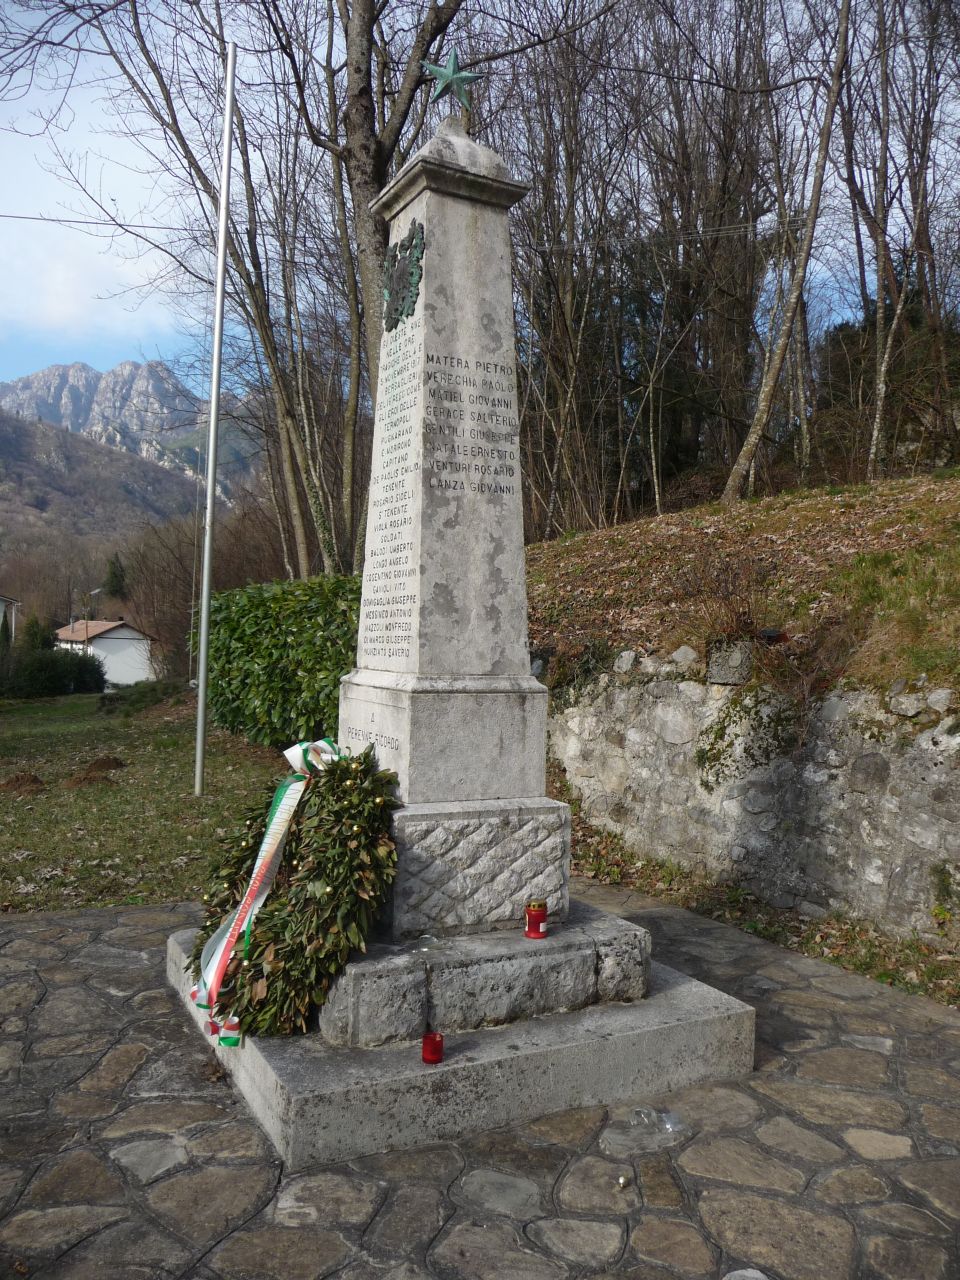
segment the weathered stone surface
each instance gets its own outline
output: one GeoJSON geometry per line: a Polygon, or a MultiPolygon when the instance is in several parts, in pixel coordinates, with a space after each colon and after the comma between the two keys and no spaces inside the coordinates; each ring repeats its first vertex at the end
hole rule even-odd
{"type": "Polygon", "coordinates": [[[720,1130],[742,1128],[751,1124],[762,1115],[762,1110],[756,1101],[745,1092],[731,1087],[719,1086],[701,1086],[694,1089],[682,1090],[661,1100],[664,1107],[676,1113],[691,1131],[715,1132],[720,1130]]]}
{"type": "Polygon", "coordinates": [[[4,1018],[14,1015],[22,1014],[32,1009],[42,995],[43,989],[39,982],[31,978],[15,979],[6,978],[0,986],[0,1017],[4,1018]]]}
{"type": "Polygon", "coordinates": [[[546,799],[521,803],[509,800],[409,804],[394,816],[394,836],[398,853],[398,872],[393,891],[392,930],[396,939],[415,938],[425,933],[455,934],[521,922],[525,903],[534,897],[546,900],[551,915],[562,919],[567,914],[570,823],[568,807],[546,799]]]}
{"type": "Polygon", "coordinates": [[[707,666],[707,681],[714,684],[729,685],[742,685],[750,679],[753,664],[751,643],[747,641],[735,641],[727,643],[719,643],[712,645],[708,653],[707,666]]]}
{"type": "Polygon", "coordinates": [[[887,1202],[882,1204],[867,1206],[859,1211],[860,1220],[881,1230],[942,1237],[949,1236],[952,1230],[929,1212],[911,1205],[895,1202],[887,1202]]]}
{"type": "Polygon", "coordinates": [[[396,1189],[365,1234],[364,1240],[368,1248],[413,1255],[426,1248],[452,1213],[451,1207],[446,1204],[442,1192],[437,1188],[421,1184],[396,1189]]]}
{"type": "Polygon", "coordinates": [[[201,1123],[224,1119],[227,1114],[223,1107],[210,1103],[185,1099],[173,1101],[139,1103],[120,1113],[101,1133],[104,1138],[117,1138],[139,1133],[152,1133],[180,1132],[201,1123]]]}
{"type": "Polygon", "coordinates": [[[960,1143],[960,1111],[932,1104],[924,1104],[921,1108],[921,1113],[924,1125],[931,1137],[941,1138],[953,1142],[960,1143]]]}
{"type": "Polygon", "coordinates": [[[858,1092],[791,1081],[763,1079],[752,1082],[753,1089],[816,1124],[849,1125],[872,1124],[892,1130],[900,1129],[907,1119],[906,1109],[891,1096],[872,1092],[858,1092]]]}
{"type": "Polygon", "coordinates": [[[364,1259],[351,1264],[344,1270],[337,1273],[337,1280],[434,1280],[430,1273],[417,1264],[408,1262],[397,1265],[386,1263],[378,1263],[364,1259]]]}
{"type": "Polygon", "coordinates": [[[465,1137],[461,1143],[461,1149],[471,1164],[493,1168],[533,1180],[546,1189],[551,1187],[567,1161],[568,1153],[557,1146],[533,1145],[510,1129],[482,1133],[475,1137],[465,1137]]]}
{"type": "Polygon", "coordinates": [[[457,1222],[430,1251],[430,1262],[446,1280],[502,1280],[508,1276],[524,1280],[564,1280],[570,1273],[565,1265],[548,1259],[523,1246],[513,1228],[495,1223],[457,1222]]]}
{"type": "Polygon", "coordinates": [[[148,1046],[138,1043],[128,1043],[119,1045],[109,1051],[91,1072],[82,1081],[78,1087],[82,1090],[109,1092],[121,1089],[147,1058],[148,1046]]]}
{"type": "Polygon", "coordinates": [[[151,1210],[182,1236],[197,1245],[208,1244],[222,1236],[230,1225],[246,1220],[268,1196],[273,1187],[275,1179],[271,1171],[253,1167],[218,1165],[212,1164],[198,1170],[175,1174],[152,1186],[145,1195],[151,1210]]]}
{"type": "Polygon", "coordinates": [[[524,1128],[523,1132],[529,1135],[533,1140],[562,1145],[579,1145],[598,1130],[606,1115],[604,1108],[594,1107],[576,1109],[558,1113],[533,1121],[524,1128]]]}
{"type": "Polygon", "coordinates": [[[599,1001],[630,1001],[642,998],[647,990],[651,949],[650,933],[638,926],[624,927],[625,922],[618,919],[597,920],[587,927],[594,938],[596,946],[596,994],[599,1001]]]}
{"type": "Polygon", "coordinates": [[[639,1160],[637,1164],[644,1207],[657,1208],[680,1208],[684,1202],[683,1192],[673,1172],[670,1158],[665,1153],[639,1160]]]}
{"type": "Polygon", "coordinates": [[[187,1141],[186,1147],[190,1155],[199,1157],[214,1156],[223,1159],[273,1159],[272,1149],[259,1127],[247,1121],[237,1120],[220,1125],[187,1141]]]}
{"type": "Polygon", "coordinates": [[[148,1183],[187,1162],[186,1145],[182,1138],[175,1137],[138,1140],[112,1149],[111,1158],[123,1166],[134,1179],[141,1183],[148,1183]]]}
{"type": "Polygon", "coordinates": [[[116,1011],[110,1004],[82,986],[68,990],[56,990],[48,994],[31,1019],[33,1032],[38,1035],[56,1035],[75,1030],[80,1031],[90,1028],[100,1031],[114,1026],[116,1022],[116,1011]]]}
{"type": "Polygon", "coordinates": [[[524,1222],[544,1212],[539,1186],[530,1179],[508,1174],[492,1169],[481,1168],[470,1172],[463,1177],[458,1188],[458,1197],[468,1209],[475,1213],[491,1213],[505,1216],[524,1222]]]}
{"type": "Polygon", "coordinates": [[[888,1236],[874,1236],[867,1240],[864,1251],[866,1260],[877,1280],[916,1280],[919,1276],[926,1280],[948,1280],[949,1259],[944,1250],[930,1243],[914,1240],[906,1241],[888,1236]]]}
{"type": "Polygon", "coordinates": [[[765,1155],[754,1147],[737,1138],[719,1138],[707,1141],[698,1140],[685,1149],[677,1162],[686,1172],[698,1177],[785,1192],[800,1192],[806,1181],[805,1175],[771,1156],[765,1155]]]}
{"type": "Polygon", "coordinates": [[[702,1276],[712,1271],[714,1266],[714,1253],[697,1230],[687,1220],[649,1217],[642,1219],[630,1236],[630,1247],[638,1258],[667,1265],[687,1276],[702,1276]]]}
{"type": "Polygon", "coordinates": [[[87,1150],[78,1150],[69,1153],[45,1166],[32,1181],[24,1198],[26,1203],[41,1205],[76,1204],[120,1204],[125,1200],[125,1190],[119,1177],[97,1156],[87,1150]]]}
{"type": "Polygon", "coordinates": [[[884,1160],[905,1158],[914,1154],[913,1143],[908,1136],[901,1134],[891,1134],[878,1130],[853,1128],[843,1131],[843,1138],[856,1154],[867,1160],[884,1160]]]}
{"type": "Polygon", "coordinates": [[[903,1072],[904,1085],[907,1092],[915,1096],[936,1099],[955,1104],[960,1101],[960,1077],[939,1068],[916,1065],[908,1065],[903,1072]]]}
{"type": "Polygon", "coordinates": [[[833,1048],[807,1054],[798,1065],[797,1076],[803,1079],[814,1079],[829,1083],[853,1085],[859,1087],[879,1087],[887,1082],[887,1062],[882,1056],[851,1048],[833,1048]]]}
{"type": "Polygon", "coordinates": [[[57,946],[23,937],[15,939],[4,946],[1,955],[5,959],[29,962],[32,965],[40,965],[57,961],[63,957],[63,949],[57,946]]]}
{"type": "Polygon", "coordinates": [[[896,1170],[896,1176],[903,1186],[927,1200],[935,1210],[945,1213],[955,1219],[960,1219],[960,1162],[953,1160],[928,1159],[911,1162],[896,1170]]]}
{"type": "Polygon", "coordinates": [[[40,1037],[31,1043],[29,1058],[43,1060],[73,1056],[101,1055],[110,1045],[113,1038],[106,1034],[94,1035],[81,1033],[63,1036],[40,1037]]]}
{"type": "Polygon", "coordinates": [[[420,1037],[426,1028],[428,1012],[426,963],[422,954],[379,947],[370,949],[366,956],[353,960],[337,978],[320,1012],[319,1031],[330,1044],[375,1046],[393,1041],[409,1041],[420,1037]]]}
{"type": "Polygon", "coordinates": [[[120,1222],[92,1235],[70,1251],[68,1255],[58,1258],[53,1269],[54,1274],[41,1273],[43,1280],[100,1280],[157,1280],[161,1277],[177,1275],[189,1258],[191,1250],[173,1235],[140,1218],[120,1222]]]}
{"type": "Polygon", "coordinates": [[[0,1243],[12,1249],[29,1253],[48,1253],[65,1249],[96,1229],[125,1216],[126,1210],[119,1207],[107,1207],[82,1204],[64,1207],[28,1209],[15,1213],[0,1225],[0,1243]]]}
{"type": "Polygon", "coordinates": [[[636,652],[632,650],[625,650],[618,654],[613,663],[613,671],[619,674],[626,674],[630,672],[633,667],[636,660],[636,652]]]}
{"type": "Polygon", "coordinates": [[[843,1153],[840,1146],[782,1116],[777,1116],[761,1125],[757,1131],[757,1138],[765,1145],[797,1157],[817,1163],[829,1163],[842,1158],[843,1153]]]}
{"type": "Polygon", "coordinates": [[[454,1146],[424,1146],[406,1151],[389,1152],[365,1157],[352,1161],[353,1168],[374,1178],[394,1179],[406,1182],[425,1182],[448,1185],[458,1176],[464,1162],[454,1146]]]}
{"type": "Polygon", "coordinates": [[[557,1198],[562,1208],[575,1213],[625,1213],[640,1206],[641,1200],[631,1165],[592,1156],[576,1158],[571,1164],[558,1187],[557,1198]],[[627,1178],[627,1185],[622,1187],[618,1181],[622,1178],[627,1178]]]}
{"type": "Polygon", "coordinates": [[[840,1217],[809,1210],[792,1201],[782,1201],[743,1192],[709,1189],[702,1194],[698,1205],[701,1217],[708,1230],[732,1256],[750,1259],[761,1267],[768,1267],[789,1280],[851,1280],[854,1260],[854,1235],[852,1227],[840,1217]]]}
{"type": "Polygon", "coordinates": [[[382,1184],[363,1178],[328,1171],[293,1178],[284,1182],[268,1213],[275,1223],[285,1227],[299,1227],[303,1225],[361,1227],[369,1222],[385,1195],[385,1190],[382,1184]]]}
{"type": "Polygon", "coordinates": [[[858,1204],[886,1199],[890,1194],[890,1185],[883,1177],[864,1166],[855,1166],[830,1172],[819,1177],[813,1184],[813,1193],[816,1198],[826,1203],[839,1205],[858,1204]]]}
{"type": "Polygon", "coordinates": [[[119,1104],[115,1097],[91,1092],[71,1091],[61,1093],[53,1100],[53,1109],[57,1114],[77,1121],[102,1119],[116,1111],[119,1104]]]}
{"type": "Polygon", "coordinates": [[[239,1280],[248,1280],[252,1275],[264,1280],[319,1280],[348,1259],[350,1251],[346,1241],[336,1233],[301,1227],[295,1231],[279,1227],[262,1227],[257,1229],[235,1233],[213,1253],[209,1263],[218,1275],[239,1280]]]}
{"type": "Polygon", "coordinates": [[[615,1261],[623,1247],[623,1230],[620,1224],[587,1219],[542,1218],[530,1225],[527,1231],[529,1238],[542,1248],[567,1262],[583,1265],[589,1264],[600,1265],[615,1261]]]}

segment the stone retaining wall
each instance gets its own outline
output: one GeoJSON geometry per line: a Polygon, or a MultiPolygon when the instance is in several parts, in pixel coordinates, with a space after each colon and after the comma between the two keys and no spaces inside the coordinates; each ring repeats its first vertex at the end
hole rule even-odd
{"type": "Polygon", "coordinates": [[[795,907],[813,916],[835,909],[849,911],[896,929],[935,933],[935,908],[960,915],[960,701],[953,690],[895,687],[884,697],[862,690],[838,691],[806,708],[768,690],[707,682],[696,654],[686,646],[665,662],[621,653],[612,674],[599,677],[568,710],[555,711],[550,726],[550,744],[591,822],[618,833],[639,854],[671,859],[741,883],[775,906],[795,907]]]}

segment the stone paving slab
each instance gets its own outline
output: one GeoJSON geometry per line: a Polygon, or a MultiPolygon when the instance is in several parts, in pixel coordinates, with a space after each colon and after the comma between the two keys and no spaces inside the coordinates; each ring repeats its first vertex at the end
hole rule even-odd
{"type": "Polygon", "coordinates": [[[573,888],[580,897],[650,928],[657,959],[752,1004],[757,1012],[757,1071],[739,1084],[702,1084],[661,1100],[672,1121],[648,1126],[634,1105],[592,1106],[417,1150],[366,1157],[291,1174],[279,1161],[164,985],[164,952],[168,934],[199,922],[195,906],[0,916],[0,1276],[58,1279],[320,1280],[726,1280],[960,1280],[960,1014],[635,894],[580,881],[573,888]]]}

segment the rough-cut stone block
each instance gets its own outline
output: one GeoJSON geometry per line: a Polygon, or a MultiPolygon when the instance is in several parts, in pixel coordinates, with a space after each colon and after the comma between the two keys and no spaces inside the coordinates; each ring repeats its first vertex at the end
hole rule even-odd
{"type": "Polygon", "coordinates": [[[397,954],[389,948],[371,948],[373,954],[349,964],[336,980],[320,1013],[320,1032],[329,1043],[340,1046],[363,1044],[373,1046],[393,1041],[408,1041],[422,1036],[427,1020],[427,979],[425,963],[421,954],[397,954]]]}
{"type": "Polygon", "coordinates": [[[368,1047],[419,1038],[428,1025],[447,1034],[580,1008],[599,1001],[628,1001],[643,998],[647,988],[651,945],[647,929],[580,905],[569,921],[538,941],[527,939],[520,929],[459,937],[435,944],[371,945],[365,955],[355,957],[337,979],[320,1014],[319,1031],[328,1043],[339,1046],[368,1047]]]}
{"type": "Polygon", "coordinates": [[[741,640],[720,644],[714,644],[709,651],[707,670],[707,681],[714,684],[735,685],[745,684],[750,678],[752,673],[752,648],[749,641],[741,640]]]}
{"type": "Polygon", "coordinates": [[[584,904],[577,904],[572,908],[571,921],[592,939],[596,956],[596,1000],[601,1001],[630,1001],[642,998],[646,993],[648,983],[651,951],[651,939],[648,930],[608,913],[585,908],[584,904]]]}
{"type": "Polygon", "coordinates": [[[561,920],[567,915],[570,847],[570,816],[568,806],[546,799],[411,805],[397,812],[394,819],[394,835],[399,864],[393,890],[391,935],[397,941],[425,934],[455,934],[481,931],[520,923],[525,905],[532,898],[546,899],[550,915],[561,920]]]}
{"type": "MultiPolygon", "coordinates": [[[[293,1172],[319,1161],[340,1161],[385,1150],[409,1148],[570,1109],[656,1096],[706,1080],[735,1079],[752,1071],[755,1011],[739,1001],[665,967],[652,964],[650,994],[638,1003],[598,1005],[516,1024],[445,1037],[445,1061],[437,1067],[422,1064],[419,1044],[363,1049],[332,1049],[318,1036],[249,1038],[238,1048],[210,1047],[233,1077],[233,1083],[293,1172]]],[[[183,968],[195,935],[189,930],[172,935],[168,949],[168,976],[199,1030],[204,1016],[189,1000],[190,981],[183,968]]]]}
{"type": "Polygon", "coordinates": [[[589,939],[579,937],[561,949],[545,952],[539,949],[545,944],[524,939],[527,948],[511,947],[509,951],[497,946],[497,939],[480,935],[476,940],[480,945],[471,945],[472,939],[462,939],[435,963],[430,959],[430,1023],[438,1029],[465,1030],[517,1021],[523,1018],[577,1008],[593,1002],[596,997],[595,951],[589,939]]]}

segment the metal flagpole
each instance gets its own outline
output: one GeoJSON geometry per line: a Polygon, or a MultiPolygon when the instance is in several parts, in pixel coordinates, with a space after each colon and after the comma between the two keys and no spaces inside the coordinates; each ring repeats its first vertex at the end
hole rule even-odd
{"type": "Polygon", "coordinates": [[[215,513],[217,453],[226,265],[226,245],[229,209],[236,45],[231,41],[227,47],[227,58],[222,146],[217,257],[206,473],[206,502],[200,608],[195,769],[195,796],[203,795],[206,729],[209,626],[214,517],[215,513]]]}

